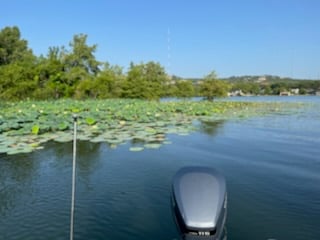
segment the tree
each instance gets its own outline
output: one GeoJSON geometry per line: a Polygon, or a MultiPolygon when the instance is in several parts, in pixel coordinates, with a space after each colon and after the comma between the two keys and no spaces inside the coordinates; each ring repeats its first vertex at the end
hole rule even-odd
{"type": "Polygon", "coordinates": [[[98,76],[93,79],[87,79],[80,82],[77,87],[76,96],[78,98],[117,98],[121,96],[121,85],[124,77],[122,73],[122,68],[115,66],[110,66],[107,62],[102,71],[98,75],[98,76]]]}
{"type": "Polygon", "coordinates": [[[37,87],[37,82],[35,78],[35,70],[34,72],[35,67],[34,63],[30,61],[31,62],[21,62],[13,63],[0,67],[0,99],[13,100],[18,100],[26,98],[31,97],[33,93],[37,87]]]}
{"type": "Polygon", "coordinates": [[[241,90],[243,93],[248,94],[253,94],[258,95],[260,92],[260,87],[258,83],[250,82],[239,81],[232,84],[232,91],[241,90]]]}
{"type": "Polygon", "coordinates": [[[32,51],[28,48],[28,44],[26,40],[22,39],[21,40],[21,36],[20,31],[18,27],[14,26],[15,27],[6,27],[0,31],[0,66],[2,65],[6,65],[15,62],[20,61],[27,57],[27,58],[33,56],[32,51]]]}
{"type": "Polygon", "coordinates": [[[123,84],[123,88],[122,97],[129,98],[139,98],[152,100],[153,99],[158,99],[163,96],[164,96],[165,92],[165,87],[167,83],[167,77],[163,67],[159,63],[151,62],[146,63],[148,64],[143,64],[143,63],[136,65],[132,63],[130,64],[130,68],[127,74],[127,76],[123,84]]]}
{"type": "Polygon", "coordinates": [[[62,48],[56,47],[50,47],[48,53],[46,57],[42,56],[38,57],[37,62],[36,71],[36,75],[35,77],[38,83],[38,87],[35,91],[33,96],[37,99],[56,99],[64,96],[67,88],[68,88],[67,80],[65,76],[64,67],[62,60],[62,48]]]}
{"type": "Polygon", "coordinates": [[[97,48],[97,45],[89,46],[87,43],[87,35],[83,34],[78,34],[80,35],[74,35],[73,40],[69,45],[71,48],[71,52],[64,51],[64,61],[66,68],[66,70],[69,70],[73,68],[78,68],[83,70],[87,73],[90,74],[95,75],[99,72],[99,68],[100,62],[98,62],[95,58],[94,54],[97,48]]]}
{"type": "Polygon", "coordinates": [[[0,98],[5,99],[16,100],[26,98],[32,96],[33,91],[37,88],[37,81],[35,77],[36,57],[32,53],[32,51],[28,48],[26,40],[21,39],[19,27],[7,27],[0,31],[0,98]]]}
{"type": "Polygon", "coordinates": [[[193,97],[195,93],[194,87],[192,81],[188,80],[179,80],[175,82],[176,91],[175,95],[178,97],[186,98],[193,97]]]}
{"type": "Polygon", "coordinates": [[[266,85],[263,90],[265,91],[263,92],[265,96],[266,95],[272,95],[272,90],[270,86],[268,85],[266,85]]]}
{"type": "Polygon", "coordinates": [[[210,101],[213,101],[214,98],[219,97],[226,97],[228,93],[229,88],[230,88],[229,84],[221,80],[218,80],[217,77],[216,73],[213,71],[205,77],[203,82],[201,83],[200,88],[200,94],[210,101]]]}
{"type": "Polygon", "coordinates": [[[125,77],[124,77],[122,68],[116,65],[112,66],[108,63],[106,63],[103,69],[99,74],[96,79],[98,88],[98,94],[99,98],[117,98],[121,97],[122,85],[125,77]]]}
{"type": "MultiPolygon", "coordinates": [[[[63,66],[64,77],[63,82],[64,86],[64,97],[70,97],[74,96],[78,84],[82,81],[89,81],[93,79],[99,73],[100,69],[99,70],[100,63],[95,59],[94,52],[96,51],[97,45],[89,46],[87,43],[87,35],[80,34],[74,36],[72,42],[68,45],[71,47],[71,51],[68,51],[64,48],[61,49],[61,59],[63,66]]],[[[87,83],[83,85],[88,85],[87,83]]]]}
{"type": "Polygon", "coordinates": [[[303,95],[307,94],[307,92],[305,88],[301,88],[299,92],[299,94],[303,95]]]}

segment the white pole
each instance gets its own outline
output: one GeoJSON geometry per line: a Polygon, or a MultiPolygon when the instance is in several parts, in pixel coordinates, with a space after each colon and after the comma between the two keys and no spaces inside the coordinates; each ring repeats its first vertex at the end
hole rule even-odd
{"type": "Polygon", "coordinates": [[[168,28],[167,37],[167,72],[170,77],[171,72],[171,68],[170,70],[171,64],[171,55],[170,40],[171,42],[170,35],[170,28],[168,28]]]}
{"type": "Polygon", "coordinates": [[[74,126],[74,130],[73,147],[73,156],[72,175],[72,189],[71,206],[71,210],[70,229],[70,240],[73,240],[74,224],[74,213],[75,195],[75,183],[76,165],[76,150],[77,132],[77,115],[73,115],[74,126]]]}

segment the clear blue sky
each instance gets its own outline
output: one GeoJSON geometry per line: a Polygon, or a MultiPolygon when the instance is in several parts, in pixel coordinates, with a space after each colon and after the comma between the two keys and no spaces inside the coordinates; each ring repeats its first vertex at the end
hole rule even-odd
{"type": "Polygon", "coordinates": [[[116,64],[126,68],[131,61],[137,63],[151,61],[158,61],[169,73],[184,77],[202,77],[215,69],[220,77],[244,75],[260,75],[267,74],[300,78],[309,78],[316,79],[320,78],[320,0],[314,0],[167,0],[156,1],[148,0],[93,0],[89,1],[75,0],[3,0],[1,4],[0,28],[17,25],[20,29],[23,38],[27,40],[36,55],[47,54],[49,46],[67,46],[75,34],[83,33],[88,35],[88,44],[98,44],[96,55],[98,60],[116,64]],[[170,50],[168,50],[168,28],[170,32],[170,50]]]}

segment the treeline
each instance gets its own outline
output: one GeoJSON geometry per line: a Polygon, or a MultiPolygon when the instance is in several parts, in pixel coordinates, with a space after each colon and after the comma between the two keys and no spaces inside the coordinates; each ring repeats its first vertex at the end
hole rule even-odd
{"type": "Polygon", "coordinates": [[[222,80],[229,82],[232,86],[231,91],[241,90],[244,94],[263,95],[278,95],[282,92],[289,92],[293,90],[299,89],[298,93],[302,95],[305,94],[314,94],[318,91],[320,91],[320,81],[318,80],[299,79],[285,78],[281,78],[278,76],[267,75],[263,76],[249,76],[229,77],[222,80]]]}
{"type": "Polygon", "coordinates": [[[121,67],[108,64],[97,61],[95,57],[96,45],[89,46],[87,43],[87,35],[80,34],[74,36],[68,47],[50,47],[46,56],[36,57],[28,46],[27,41],[21,38],[18,27],[6,27],[0,33],[0,99],[15,100],[29,98],[36,99],[83,98],[106,98],[110,97],[117,98],[122,97],[133,98],[138,97],[151,99],[161,97],[164,93],[164,85],[167,79],[164,70],[159,64],[152,62],[145,64],[131,64],[128,72],[125,76],[121,67]]]}
{"type": "MultiPolygon", "coordinates": [[[[200,95],[207,96],[211,99],[215,96],[221,95],[225,96],[228,88],[224,88],[222,93],[215,91],[208,93],[205,92],[205,84],[201,87],[197,87],[190,81],[186,81],[168,76],[163,68],[159,63],[153,62],[135,64],[131,63],[127,72],[123,73],[123,68],[119,66],[114,66],[107,63],[99,62],[95,57],[96,45],[91,46],[87,44],[87,35],[81,34],[74,36],[68,47],[50,47],[46,56],[35,56],[32,51],[28,46],[28,42],[21,38],[19,27],[6,27],[0,31],[0,99],[7,100],[36,99],[48,99],[71,98],[81,99],[90,98],[131,98],[158,99],[162,97],[188,97],[200,95]]],[[[215,75],[208,74],[207,84],[211,82],[214,86],[218,81],[215,75]]]]}
{"type": "Polygon", "coordinates": [[[95,56],[97,45],[87,45],[87,35],[83,34],[75,35],[67,47],[49,47],[47,55],[35,56],[28,46],[28,42],[21,38],[19,27],[13,27],[6,27],[0,31],[0,100],[9,100],[36,99],[43,100],[65,98],[85,99],[90,98],[102,99],[107,98],[128,98],[159,99],[163,97],[174,97],[185,98],[199,96],[212,100],[216,97],[224,97],[231,91],[241,90],[247,94],[278,94],[283,90],[296,87],[304,89],[306,94],[310,89],[320,89],[320,81],[312,82],[308,81],[288,82],[273,82],[237,81],[237,79],[227,80],[218,80],[214,70],[202,79],[190,80],[168,75],[160,64],[152,61],[145,63],[131,63],[126,73],[121,66],[112,65],[107,62],[99,62],[95,56]]]}

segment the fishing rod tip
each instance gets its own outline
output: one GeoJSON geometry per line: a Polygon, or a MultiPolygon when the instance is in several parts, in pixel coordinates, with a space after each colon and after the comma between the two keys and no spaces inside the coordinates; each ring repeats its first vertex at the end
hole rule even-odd
{"type": "Polygon", "coordinates": [[[72,116],[74,121],[77,121],[78,117],[78,115],[77,114],[73,114],[72,116]]]}

